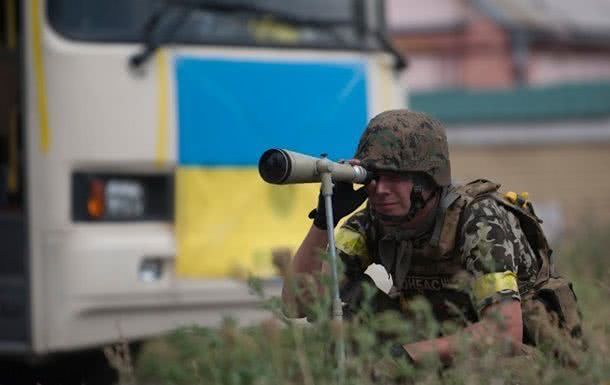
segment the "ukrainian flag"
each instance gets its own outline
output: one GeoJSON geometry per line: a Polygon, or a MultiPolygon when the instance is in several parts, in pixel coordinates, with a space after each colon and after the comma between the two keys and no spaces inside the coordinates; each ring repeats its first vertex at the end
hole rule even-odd
{"type": "Polygon", "coordinates": [[[176,174],[176,201],[177,275],[189,277],[222,277],[251,275],[268,276],[275,274],[271,264],[271,254],[274,249],[288,247],[295,253],[311,222],[306,216],[317,201],[319,184],[279,186],[265,184],[258,174],[257,163],[262,152],[271,147],[283,148],[316,156],[324,152],[333,160],[353,157],[358,138],[367,121],[367,76],[365,60],[328,61],[316,60],[244,59],[206,58],[191,56],[180,56],[175,59],[175,76],[178,124],[178,168],[176,174]]]}

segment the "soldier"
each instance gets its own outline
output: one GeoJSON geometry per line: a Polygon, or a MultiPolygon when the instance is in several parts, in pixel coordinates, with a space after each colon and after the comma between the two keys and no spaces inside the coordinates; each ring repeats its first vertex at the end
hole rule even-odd
{"type": "MultiPolygon", "coordinates": [[[[393,287],[387,295],[379,290],[374,296],[372,306],[375,311],[394,309],[408,316],[410,300],[419,295],[428,299],[437,321],[454,321],[476,340],[487,338],[501,338],[511,342],[514,352],[523,351],[524,344],[533,345],[552,343],[563,360],[574,363],[574,346],[580,346],[580,317],[570,283],[556,274],[550,259],[551,253],[532,206],[525,197],[512,193],[500,194],[498,184],[485,180],[477,180],[462,186],[452,186],[447,140],[441,123],[425,114],[406,110],[392,110],[381,113],[371,120],[361,138],[352,164],[359,164],[374,174],[373,181],[355,192],[350,184],[336,183],[333,199],[334,224],[354,211],[368,198],[367,207],[352,214],[336,232],[337,252],[345,266],[341,295],[347,313],[357,311],[361,298],[361,284],[370,280],[364,271],[374,262],[383,265],[393,280],[393,287]]],[[[310,214],[313,224],[294,257],[291,269],[300,282],[315,279],[323,269],[320,253],[328,243],[323,201],[320,197],[317,209],[310,214]]],[[[450,362],[457,347],[457,335],[448,335],[408,344],[396,343],[392,349],[392,355],[406,357],[417,364],[429,353],[436,354],[443,362],[450,362]]],[[[286,284],[281,295],[285,304],[297,304],[292,316],[302,316],[308,300],[303,297],[297,298],[286,284]]]]}

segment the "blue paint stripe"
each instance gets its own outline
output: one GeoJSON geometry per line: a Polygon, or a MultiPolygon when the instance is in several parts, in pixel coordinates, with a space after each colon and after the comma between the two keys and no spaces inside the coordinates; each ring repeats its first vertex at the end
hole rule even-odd
{"type": "Polygon", "coordinates": [[[314,155],[326,152],[332,159],[347,158],[353,155],[359,137],[367,121],[366,65],[364,61],[315,62],[231,60],[188,57],[177,57],[175,65],[178,103],[179,149],[179,165],[232,166],[254,165],[263,151],[271,147],[279,147],[314,155]]]}

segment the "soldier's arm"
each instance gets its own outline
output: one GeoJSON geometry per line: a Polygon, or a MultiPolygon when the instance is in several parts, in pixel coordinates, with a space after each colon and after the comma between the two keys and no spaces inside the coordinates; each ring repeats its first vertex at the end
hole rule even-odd
{"type": "Polygon", "coordinates": [[[312,224],[305,238],[298,249],[291,264],[284,274],[284,284],[282,290],[282,300],[288,316],[293,317],[305,317],[303,303],[312,300],[310,291],[315,289],[320,295],[323,289],[316,278],[323,272],[323,261],[320,257],[327,245],[328,241],[327,231],[318,228],[312,224]],[[296,292],[300,292],[298,300],[296,292]]]}
{"type": "MultiPolygon", "coordinates": [[[[505,342],[511,344],[514,353],[518,353],[522,344],[523,329],[521,311],[521,306],[519,300],[510,300],[492,304],[483,308],[481,320],[465,328],[463,332],[468,334],[474,343],[492,343],[505,342]]],[[[444,337],[421,341],[403,346],[413,360],[417,363],[422,361],[428,354],[436,354],[443,362],[450,363],[457,350],[459,349],[459,344],[462,343],[461,336],[454,335],[444,337]]]]}
{"type": "MultiPolygon", "coordinates": [[[[297,252],[285,278],[282,294],[282,298],[287,315],[294,317],[305,317],[305,308],[325,293],[324,287],[321,283],[320,276],[330,273],[330,266],[320,257],[326,249],[328,241],[327,232],[312,225],[309,231],[297,252]]],[[[364,272],[371,262],[366,245],[364,225],[366,225],[367,216],[365,211],[361,210],[350,217],[335,233],[336,249],[338,258],[342,261],[344,267],[341,282],[341,287],[349,287],[350,283],[362,279],[364,272]]]]}

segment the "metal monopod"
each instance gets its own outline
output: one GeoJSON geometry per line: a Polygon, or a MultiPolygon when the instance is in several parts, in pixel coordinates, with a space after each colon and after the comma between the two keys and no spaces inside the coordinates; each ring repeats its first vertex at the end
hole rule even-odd
{"type": "MultiPolygon", "coordinates": [[[[321,186],[320,190],[325,202],[325,211],[327,227],[328,243],[328,247],[330,256],[331,270],[332,298],[332,310],[333,320],[342,323],[343,317],[342,304],[339,293],[339,288],[336,250],[334,232],[334,222],[332,204],[333,186],[331,169],[333,163],[327,158],[325,154],[322,154],[320,159],[317,164],[321,180],[321,186]]],[[[339,336],[336,347],[336,354],[339,383],[343,383],[345,372],[345,346],[343,332],[343,328],[339,327],[339,336]]]]}

